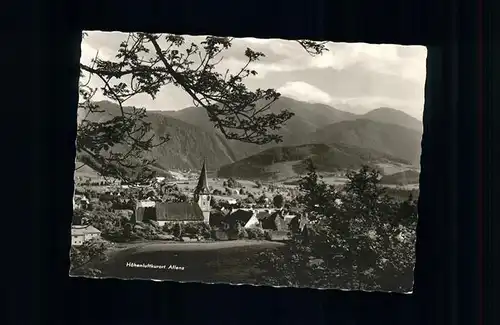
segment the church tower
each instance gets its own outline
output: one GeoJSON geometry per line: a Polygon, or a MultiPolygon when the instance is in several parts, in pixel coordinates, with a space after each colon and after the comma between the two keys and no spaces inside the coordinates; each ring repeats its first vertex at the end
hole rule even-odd
{"type": "Polygon", "coordinates": [[[206,163],[204,159],[200,175],[199,180],[194,192],[194,200],[200,207],[203,213],[205,224],[209,224],[210,213],[211,209],[211,199],[210,190],[208,186],[207,174],[206,167],[206,163]]]}

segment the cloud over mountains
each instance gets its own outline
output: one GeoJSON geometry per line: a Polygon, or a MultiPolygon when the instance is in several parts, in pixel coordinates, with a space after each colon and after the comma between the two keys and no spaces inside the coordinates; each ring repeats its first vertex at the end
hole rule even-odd
{"type": "MultiPolygon", "coordinates": [[[[263,39],[242,38],[233,40],[233,46],[223,53],[223,59],[218,67],[219,71],[234,71],[242,67],[245,62],[244,53],[247,46],[266,55],[251,67],[258,72],[257,76],[248,78],[245,83],[250,89],[263,88],[274,88],[286,95],[300,100],[337,105],[343,105],[343,109],[359,113],[381,106],[390,106],[402,110],[415,117],[421,119],[424,99],[425,68],[427,51],[425,47],[382,44],[348,43],[327,43],[329,51],[319,56],[313,57],[306,53],[297,42],[278,39],[263,39]]],[[[113,57],[121,41],[125,40],[126,34],[115,32],[89,32],[82,44],[82,62],[88,63],[99,52],[99,56],[107,58],[113,57]]],[[[168,85],[159,95],[156,100],[143,96],[138,96],[130,100],[129,105],[143,106],[153,110],[176,110],[192,105],[192,101],[181,89],[168,85]]],[[[186,42],[200,43],[205,36],[186,36],[186,42]]],[[[92,80],[92,85],[98,85],[98,80],[92,80]]]]}
{"type": "Polygon", "coordinates": [[[314,86],[302,81],[286,82],[282,87],[278,88],[277,91],[284,95],[292,98],[298,100],[300,100],[312,103],[316,103],[331,104],[332,100],[329,94],[314,86]]]}

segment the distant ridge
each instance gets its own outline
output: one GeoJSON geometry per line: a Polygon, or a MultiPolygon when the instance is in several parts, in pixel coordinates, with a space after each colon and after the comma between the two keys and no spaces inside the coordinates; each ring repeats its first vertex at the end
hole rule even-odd
{"type": "MultiPolygon", "coordinates": [[[[283,96],[271,105],[271,112],[279,112],[286,109],[295,114],[281,129],[276,132],[282,136],[283,142],[279,145],[294,145],[300,143],[303,138],[320,127],[336,122],[353,119],[357,117],[356,115],[336,109],[328,105],[308,103],[299,101],[283,96]]],[[[154,111],[157,113],[175,118],[202,128],[208,131],[220,134],[220,132],[216,131],[205,110],[200,107],[190,107],[176,111],[154,111]]],[[[266,145],[256,145],[233,141],[228,141],[235,152],[236,156],[240,159],[249,155],[254,154],[271,147],[276,146],[276,143],[270,143],[266,145]]],[[[263,100],[259,105],[266,104],[263,100]]]]}
{"type": "MultiPolygon", "coordinates": [[[[339,122],[356,120],[357,119],[364,119],[387,124],[392,124],[422,133],[422,122],[399,110],[391,108],[383,107],[375,109],[363,115],[359,115],[340,110],[328,105],[322,104],[302,102],[297,100],[282,96],[273,105],[271,111],[278,112],[283,109],[287,109],[295,114],[278,132],[283,138],[283,142],[278,144],[272,143],[266,145],[260,146],[233,141],[228,141],[237,159],[240,159],[278,145],[285,146],[303,144],[307,143],[311,141],[311,134],[320,129],[339,122]]],[[[203,108],[197,107],[190,107],[176,111],[154,111],[156,113],[172,117],[197,126],[209,131],[222,135],[214,129],[213,125],[210,121],[206,112],[203,108]]]]}
{"type": "Polygon", "coordinates": [[[307,141],[315,143],[339,143],[361,148],[369,149],[406,160],[413,164],[419,164],[421,148],[421,143],[422,133],[411,129],[394,124],[382,123],[367,119],[357,119],[354,120],[338,122],[319,129],[311,134],[307,141]]]}
{"type": "MultiPolygon", "coordinates": [[[[357,114],[349,112],[345,108],[341,109],[324,104],[303,102],[282,95],[272,106],[272,111],[277,112],[283,109],[287,109],[295,114],[285,127],[281,132],[287,134],[286,130],[293,127],[293,125],[302,126],[306,126],[308,132],[312,128],[317,128],[340,121],[358,119],[369,119],[378,122],[390,124],[394,124],[422,132],[422,121],[421,121],[398,109],[386,107],[382,107],[374,109],[364,114],[357,114]]],[[[188,107],[174,111],[150,111],[152,112],[173,117],[194,125],[211,130],[213,130],[213,125],[210,121],[206,112],[202,107],[188,107]]]]}
{"type": "Polygon", "coordinates": [[[417,119],[399,110],[392,108],[382,107],[368,112],[362,116],[363,119],[367,119],[378,122],[389,124],[393,124],[408,128],[417,131],[422,132],[423,127],[423,123],[417,119]]]}
{"type": "Polygon", "coordinates": [[[377,151],[340,144],[306,144],[297,146],[277,147],[271,148],[231,164],[221,167],[218,173],[218,177],[233,177],[247,179],[281,180],[296,177],[306,172],[306,159],[311,159],[319,172],[337,172],[344,171],[348,169],[356,169],[365,164],[370,165],[376,168],[377,164],[382,163],[390,163],[400,165],[409,165],[409,162],[403,160],[377,151]]]}
{"type": "MultiPolygon", "coordinates": [[[[169,135],[170,140],[161,146],[153,148],[152,150],[144,153],[146,157],[156,159],[155,169],[167,171],[170,169],[200,169],[200,162],[206,157],[208,165],[214,168],[235,161],[237,158],[231,148],[228,144],[226,139],[215,134],[206,131],[196,126],[168,116],[151,112],[147,112],[146,120],[151,123],[152,129],[152,133],[157,137],[169,135]]],[[[95,121],[105,121],[120,113],[118,105],[105,101],[96,103],[105,112],[99,112],[91,114],[88,118],[95,121]]],[[[125,148],[115,148],[115,150],[125,150],[125,148]]],[[[77,160],[82,158],[82,155],[78,155],[77,160]]]]}
{"type": "MultiPolygon", "coordinates": [[[[315,145],[327,145],[329,152],[338,152],[337,156],[345,155],[345,159],[341,159],[339,164],[343,166],[345,161],[352,161],[354,165],[365,158],[355,158],[358,154],[343,148],[358,148],[357,151],[374,152],[413,163],[419,164],[421,132],[417,130],[421,122],[398,110],[389,108],[380,108],[361,115],[352,114],[327,105],[306,103],[285,97],[282,97],[271,106],[273,111],[288,109],[296,114],[278,131],[283,137],[283,143],[272,143],[261,146],[228,140],[214,128],[203,108],[191,107],[177,111],[147,111],[147,120],[152,126],[152,132],[156,137],[170,135],[171,140],[162,146],[145,153],[147,157],[157,159],[157,164],[153,167],[158,172],[165,173],[172,169],[200,169],[199,162],[206,156],[208,168],[215,169],[235,163],[269,149],[276,150],[280,147],[295,147],[303,145],[309,145],[319,150],[315,145]],[[387,119],[390,123],[380,122],[387,119]]],[[[89,118],[95,121],[104,121],[120,113],[119,106],[106,100],[96,103],[105,111],[92,114],[89,118]]],[[[84,158],[79,154],[76,160],[84,158]]]]}

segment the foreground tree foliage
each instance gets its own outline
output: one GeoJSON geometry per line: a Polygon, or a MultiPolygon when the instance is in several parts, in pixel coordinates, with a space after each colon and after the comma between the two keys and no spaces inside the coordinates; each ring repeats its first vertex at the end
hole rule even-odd
{"type": "Polygon", "coordinates": [[[99,239],[93,239],[83,243],[83,245],[76,247],[72,245],[70,252],[70,271],[72,275],[78,275],[97,276],[100,274],[100,270],[90,267],[89,268],[90,263],[95,262],[101,262],[106,260],[106,253],[107,246],[106,242],[99,239]]]}
{"type": "MultiPolygon", "coordinates": [[[[129,181],[141,181],[152,176],[153,173],[149,167],[155,162],[143,157],[142,153],[156,146],[162,145],[168,138],[155,139],[151,132],[151,124],[146,121],[146,110],[142,108],[124,106],[129,99],[138,95],[147,95],[154,99],[164,86],[173,85],[182,89],[191,97],[195,106],[204,108],[215,127],[227,138],[249,143],[262,144],[281,141],[280,136],[275,133],[293,114],[286,110],[276,113],[270,113],[269,108],[281,96],[273,89],[258,89],[252,92],[243,84],[246,78],[259,73],[249,67],[265,55],[247,48],[244,54],[247,60],[239,71],[221,73],[216,67],[223,59],[224,51],[232,46],[232,38],[208,36],[200,44],[188,43],[183,36],[164,34],[130,33],[120,45],[113,60],[105,60],[96,55],[91,65],[80,64],[82,79],[80,85],[80,95],[79,110],[84,112],[77,131],[77,150],[83,163],[90,165],[104,176],[110,176],[129,181]],[[102,109],[92,100],[97,91],[102,92],[104,96],[119,106],[120,112],[112,116],[107,120],[92,120],[92,114],[102,109]],[[102,81],[103,86],[99,89],[89,86],[90,79],[95,77],[102,81]]],[[[297,41],[310,55],[318,55],[327,50],[325,42],[297,41]]]]}
{"type": "Polygon", "coordinates": [[[304,213],[309,216],[310,223],[302,234],[295,235],[291,244],[283,251],[264,253],[261,268],[271,270],[261,280],[283,286],[283,279],[292,286],[336,287],[365,290],[407,291],[411,290],[415,257],[415,237],[417,214],[416,203],[411,196],[404,202],[396,201],[387,195],[383,187],[379,185],[380,174],[376,171],[364,166],[360,171],[349,173],[347,183],[342,191],[324,183],[317,174],[311,162],[309,172],[300,182],[302,193],[300,200],[304,213]]]}
{"type": "Polygon", "coordinates": [[[284,199],[283,195],[279,194],[273,197],[273,204],[275,208],[281,208],[283,207],[285,203],[285,199],[284,199]]]}

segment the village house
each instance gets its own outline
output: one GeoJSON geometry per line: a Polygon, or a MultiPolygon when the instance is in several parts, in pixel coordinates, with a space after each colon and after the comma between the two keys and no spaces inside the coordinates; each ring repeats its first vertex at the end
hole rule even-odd
{"type": "Polygon", "coordinates": [[[254,211],[251,217],[244,226],[244,228],[253,228],[260,227],[260,222],[257,217],[257,213],[258,212],[254,211]]]}
{"type": "Polygon", "coordinates": [[[233,229],[238,223],[245,228],[249,228],[260,227],[265,230],[281,231],[285,231],[289,230],[289,225],[291,221],[296,216],[287,216],[287,218],[283,215],[283,211],[278,209],[251,209],[241,208],[232,210],[225,218],[221,218],[220,223],[225,229],[233,229]]]}
{"type": "Polygon", "coordinates": [[[212,210],[210,216],[209,224],[210,226],[215,228],[219,228],[223,227],[223,221],[225,220],[229,213],[229,211],[224,209],[220,209],[222,210],[212,210]]]}
{"type": "Polygon", "coordinates": [[[234,229],[236,228],[238,224],[242,226],[245,226],[250,220],[254,214],[253,210],[248,210],[238,209],[236,210],[231,212],[227,217],[222,220],[223,227],[226,229],[234,229]]]}
{"type": "Polygon", "coordinates": [[[270,230],[279,231],[283,231],[288,230],[288,224],[286,223],[284,218],[282,214],[282,210],[277,210],[271,213],[262,213],[259,220],[263,229],[270,230]]]}
{"type": "Polygon", "coordinates": [[[256,212],[256,218],[258,221],[260,226],[262,227],[262,222],[268,218],[270,217],[271,213],[269,210],[265,210],[261,209],[257,211],[256,212]]]}
{"type": "Polygon", "coordinates": [[[249,209],[242,208],[238,209],[234,209],[228,214],[220,212],[213,215],[215,220],[211,220],[211,225],[219,229],[219,233],[218,239],[223,240],[237,239],[235,231],[240,226],[247,229],[254,228],[260,228],[266,231],[269,240],[284,241],[290,238],[291,233],[300,233],[303,228],[302,218],[294,215],[285,215],[284,209],[249,209]],[[227,234],[222,233],[227,232],[227,234]]]}
{"type": "Polygon", "coordinates": [[[149,220],[157,222],[162,226],[166,223],[188,223],[201,222],[210,223],[211,200],[211,196],[207,178],[206,165],[204,161],[200,174],[199,179],[191,200],[187,202],[164,202],[144,201],[138,202],[133,219],[134,222],[144,222],[149,220]]]}
{"type": "Polygon", "coordinates": [[[226,198],[226,202],[229,204],[233,205],[237,204],[237,200],[233,198],[226,198]]]}
{"type": "Polygon", "coordinates": [[[86,209],[90,202],[87,197],[86,197],[83,195],[75,194],[73,197],[73,209],[86,209]]]}
{"type": "Polygon", "coordinates": [[[71,231],[71,242],[72,246],[81,246],[85,242],[92,239],[100,238],[101,233],[102,232],[92,226],[88,225],[73,225],[71,231]]]}

